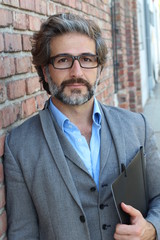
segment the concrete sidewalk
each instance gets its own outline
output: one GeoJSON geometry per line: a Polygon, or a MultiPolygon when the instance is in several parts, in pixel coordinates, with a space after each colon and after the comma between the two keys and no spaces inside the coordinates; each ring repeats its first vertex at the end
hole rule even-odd
{"type": "Polygon", "coordinates": [[[148,120],[155,133],[155,135],[157,140],[157,144],[160,152],[160,83],[158,83],[155,88],[153,94],[153,95],[147,102],[144,108],[144,114],[148,120]]]}

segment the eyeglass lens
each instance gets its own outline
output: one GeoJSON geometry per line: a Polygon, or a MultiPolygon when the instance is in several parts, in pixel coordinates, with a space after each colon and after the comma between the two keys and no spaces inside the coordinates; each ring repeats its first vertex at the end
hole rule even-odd
{"type": "Polygon", "coordinates": [[[55,68],[60,69],[64,69],[71,68],[73,64],[74,60],[78,60],[81,67],[86,68],[93,68],[97,67],[98,63],[97,56],[93,55],[88,55],[84,54],[86,55],[81,55],[76,57],[69,55],[62,55],[54,57],[53,56],[53,60],[52,63],[55,68]]]}

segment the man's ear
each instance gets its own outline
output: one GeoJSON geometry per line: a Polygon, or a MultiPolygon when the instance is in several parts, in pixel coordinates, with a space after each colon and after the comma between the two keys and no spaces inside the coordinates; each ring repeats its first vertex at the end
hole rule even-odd
{"type": "Polygon", "coordinates": [[[46,72],[47,70],[45,66],[40,67],[42,68],[42,71],[44,76],[45,82],[47,82],[48,84],[48,80],[46,72]]]}

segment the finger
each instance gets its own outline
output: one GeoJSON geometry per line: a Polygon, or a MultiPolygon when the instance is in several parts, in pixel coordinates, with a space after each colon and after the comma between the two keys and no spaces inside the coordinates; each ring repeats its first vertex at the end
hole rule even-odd
{"type": "Polygon", "coordinates": [[[115,230],[115,234],[120,235],[133,235],[134,234],[136,229],[134,225],[119,224],[118,223],[115,230]]]}
{"type": "Polygon", "coordinates": [[[114,236],[114,240],[137,240],[137,237],[129,235],[119,235],[115,233],[114,236]]]}
{"type": "Polygon", "coordinates": [[[128,235],[119,235],[115,233],[114,236],[114,240],[123,240],[121,239],[126,240],[130,239],[130,236],[128,235]]]}
{"type": "Polygon", "coordinates": [[[132,217],[136,217],[141,216],[141,215],[140,211],[133,207],[129,205],[126,205],[126,204],[122,202],[121,205],[122,210],[127,213],[132,217]]]}

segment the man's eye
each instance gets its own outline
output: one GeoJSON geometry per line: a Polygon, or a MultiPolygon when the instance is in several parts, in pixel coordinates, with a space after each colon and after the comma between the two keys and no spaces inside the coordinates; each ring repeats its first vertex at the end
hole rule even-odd
{"type": "Polygon", "coordinates": [[[81,59],[85,62],[92,62],[92,59],[88,57],[84,57],[81,59]]]}
{"type": "Polygon", "coordinates": [[[58,64],[59,63],[68,62],[68,58],[59,58],[61,59],[57,59],[58,64]]]}

